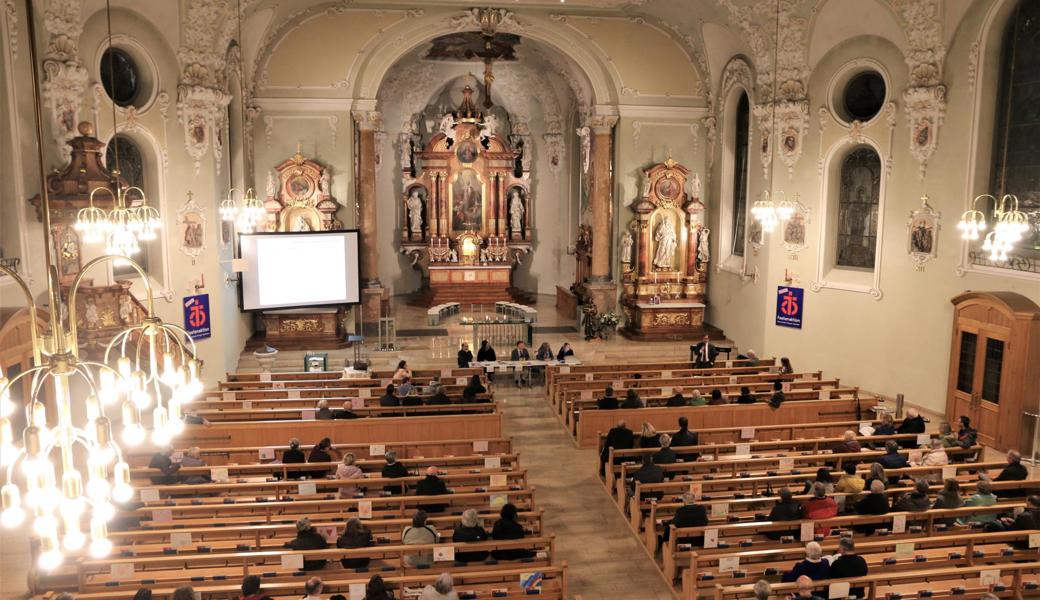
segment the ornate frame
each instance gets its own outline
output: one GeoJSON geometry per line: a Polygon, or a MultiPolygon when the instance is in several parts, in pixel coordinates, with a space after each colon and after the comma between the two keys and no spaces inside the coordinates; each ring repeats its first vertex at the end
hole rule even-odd
{"type": "Polygon", "coordinates": [[[177,221],[179,237],[179,245],[181,252],[192,258],[193,262],[206,250],[206,218],[204,209],[195,200],[193,195],[189,190],[187,202],[177,211],[177,221]],[[197,234],[193,232],[191,236],[197,235],[200,243],[198,246],[188,244],[188,235],[189,225],[197,224],[200,230],[197,234]]]}
{"type": "Polygon", "coordinates": [[[808,241],[809,225],[812,223],[811,218],[811,209],[801,202],[799,198],[795,198],[790,201],[795,210],[790,219],[783,223],[782,240],[782,244],[786,251],[791,255],[796,255],[800,252],[808,247],[808,241]],[[796,217],[801,217],[804,221],[804,237],[801,243],[794,243],[788,240],[787,235],[787,225],[796,217]]]}
{"type": "Polygon", "coordinates": [[[907,252],[913,262],[915,271],[923,271],[925,263],[937,256],[938,242],[939,237],[941,212],[934,209],[928,202],[928,197],[924,195],[921,199],[921,207],[910,212],[907,224],[907,252]],[[915,223],[922,223],[930,225],[931,231],[931,245],[929,251],[914,250],[914,235],[915,223]]]}

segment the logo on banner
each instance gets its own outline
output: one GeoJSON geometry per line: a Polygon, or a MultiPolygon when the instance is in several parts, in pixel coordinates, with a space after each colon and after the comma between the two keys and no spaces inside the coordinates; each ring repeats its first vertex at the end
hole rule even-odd
{"type": "Polygon", "coordinates": [[[184,328],[193,340],[205,339],[211,337],[210,310],[209,299],[208,294],[200,294],[198,295],[185,297],[183,302],[184,318],[184,328]]]}
{"type": "Polygon", "coordinates": [[[800,329],[802,325],[804,306],[804,290],[801,288],[782,286],[778,288],[776,310],[776,325],[786,327],[796,328],[800,329]]]}

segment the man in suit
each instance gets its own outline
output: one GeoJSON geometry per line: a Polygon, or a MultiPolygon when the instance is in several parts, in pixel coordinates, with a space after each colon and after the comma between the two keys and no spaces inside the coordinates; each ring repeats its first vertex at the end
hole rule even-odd
{"type": "Polygon", "coordinates": [[[597,400],[597,408],[605,410],[610,410],[619,408],[619,402],[616,396],[615,396],[613,387],[608,385],[605,390],[605,396],[597,400]]]}
{"type": "MultiPolygon", "coordinates": [[[[842,537],[839,542],[837,555],[831,561],[829,579],[843,579],[866,576],[868,572],[868,565],[862,557],[855,554],[855,545],[852,537],[842,537]]],[[[851,587],[849,596],[856,597],[864,597],[864,587],[851,587]]]]}
{"type": "MultiPolygon", "coordinates": [[[[926,421],[915,408],[908,408],[904,419],[897,429],[897,434],[920,434],[925,433],[926,427],[926,421]]],[[[916,439],[900,440],[900,446],[904,448],[916,448],[918,445],[916,439]]]]}
{"type": "MultiPolygon", "coordinates": [[[[515,348],[511,351],[511,361],[530,361],[530,354],[524,341],[518,341],[515,348]]],[[[514,368],[514,381],[516,386],[520,388],[524,380],[530,387],[530,370],[526,367],[518,366],[514,368]]]]}
{"type": "MultiPolygon", "coordinates": [[[[670,526],[674,524],[676,528],[691,527],[702,527],[708,525],[708,516],[706,508],[702,505],[695,504],[694,495],[688,492],[682,495],[683,505],[676,512],[673,518],[665,523],[664,535],[662,537],[662,541],[667,541],[670,536],[670,526]]],[[[699,546],[703,543],[702,538],[681,538],[676,541],[679,543],[687,543],[699,546]]]]}
{"type": "MultiPolygon", "coordinates": [[[[643,455],[641,467],[632,474],[633,482],[640,482],[644,484],[661,483],[664,481],[664,472],[661,466],[654,463],[652,454],[643,455]]],[[[658,499],[663,498],[663,492],[656,492],[652,494],[648,494],[648,497],[654,497],[658,499]]],[[[634,495],[634,483],[633,487],[629,489],[629,496],[634,495]]]]}
{"type": "MultiPolygon", "coordinates": [[[[1014,531],[1026,531],[1040,529],[1040,496],[1035,495],[1031,495],[1027,498],[1026,505],[1026,510],[1016,517],[1002,517],[1001,522],[1007,530],[1014,531]]],[[[1013,545],[1017,548],[1022,549],[1028,549],[1028,540],[1024,539],[1015,542],[1013,545]]]]}
{"type": "MultiPolygon", "coordinates": [[[[422,496],[427,495],[446,495],[450,493],[445,483],[438,475],[438,470],[436,466],[430,466],[426,472],[426,476],[416,484],[416,495],[422,496]]],[[[421,505],[420,508],[430,513],[443,512],[447,504],[432,504],[430,505],[421,505]]]]}
{"type": "Polygon", "coordinates": [[[634,432],[628,429],[624,420],[620,420],[615,427],[609,430],[604,443],[600,458],[601,468],[601,473],[605,473],[605,464],[609,455],[609,449],[613,448],[618,450],[627,449],[631,449],[635,446],[634,432]]]}
{"type": "MultiPolygon", "coordinates": [[[[679,430],[672,436],[671,443],[671,447],[677,447],[694,446],[698,445],[699,437],[697,433],[689,429],[688,418],[682,415],[678,420],[679,430]]],[[[681,453],[678,457],[685,461],[693,461],[699,458],[699,453],[681,453]]]]}
{"type": "Polygon", "coordinates": [[[654,462],[657,464],[672,464],[677,462],[677,457],[675,451],[670,448],[670,446],[673,440],[671,436],[667,434],[663,434],[659,437],[661,448],[654,456],[654,462]]]}
{"type": "Polygon", "coordinates": [[[693,347],[695,368],[706,368],[713,367],[719,351],[715,345],[710,343],[710,336],[704,335],[701,342],[693,347]]]}
{"type": "Polygon", "coordinates": [[[1010,450],[1007,454],[1007,465],[993,481],[1019,481],[1027,479],[1028,475],[1028,471],[1021,463],[1021,454],[1015,450],[1010,450]]]}
{"type": "Polygon", "coordinates": [[[673,396],[669,397],[666,403],[666,407],[678,407],[687,406],[688,402],[684,396],[682,387],[675,387],[673,396]]]}
{"type": "Polygon", "coordinates": [[[333,410],[333,419],[352,419],[359,418],[357,414],[353,412],[352,402],[349,400],[343,403],[342,409],[333,410]]]}
{"type": "Polygon", "coordinates": [[[779,379],[773,382],[773,393],[767,403],[774,409],[779,408],[786,399],[783,390],[783,384],[779,379]]]}

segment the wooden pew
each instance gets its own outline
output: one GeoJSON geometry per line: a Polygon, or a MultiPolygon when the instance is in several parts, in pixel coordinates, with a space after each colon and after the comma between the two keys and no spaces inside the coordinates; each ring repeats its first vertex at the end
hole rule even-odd
{"type": "MultiPolygon", "coordinates": [[[[224,380],[228,383],[238,383],[242,384],[257,383],[308,381],[323,381],[330,380],[347,382],[359,380],[352,378],[344,378],[342,369],[332,371],[316,371],[304,372],[300,371],[263,373],[259,372],[226,372],[224,380]]],[[[449,377],[471,377],[475,375],[483,375],[483,369],[478,367],[462,368],[454,368],[441,369],[412,369],[412,378],[427,379],[437,376],[442,378],[449,377]]],[[[379,380],[392,378],[397,369],[378,369],[368,371],[368,380],[379,380]]]]}
{"type": "MultiPolygon", "coordinates": [[[[350,409],[359,417],[395,417],[428,416],[432,413],[450,415],[476,413],[494,414],[500,409],[499,404],[495,402],[437,405],[386,407],[379,406],[373,401],[372,405],[350,409]]],[[[230,422],[304,420],[305,414],[312,414],[316,411],[313,406],[293,408],[206,409],[195,411],[197,415],[213,422],[230,422]]],[[[350,421],[353,419],[337,419],[329,421],[350,421]]]]}

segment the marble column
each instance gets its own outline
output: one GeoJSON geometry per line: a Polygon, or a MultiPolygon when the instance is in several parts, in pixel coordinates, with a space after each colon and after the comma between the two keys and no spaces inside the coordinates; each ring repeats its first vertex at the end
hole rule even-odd
{"type": "Polygon", "coordinates": [[[360,265],[360,276],[362,288],[361,311],[366,330],[373,326],[382,314],[382,307],[387,291],[382,288],[378,275],[378,256],[377,247],[378,239],[376,201],[376,134],[381,126],[381,114],[377,111],[357,110],[352,113],[358,138],[358,179],[357,194],[361,248],[360,265]]]}
{"type": "Polygon", "coordinates": [[[616,307],[616,284],[610,280],[610,262],[613,242],[611,238],[612,226],[611,162],[612,150],[612,129],[618,120],[616,116],[604,115],[597,115],[589,118],[587,123],[591,131],[590,165],[591,173],[591,186],[589,201],[592,217],[592,256],[590,274],[585,287],[600,312],[611,310],[616,307]]]}

